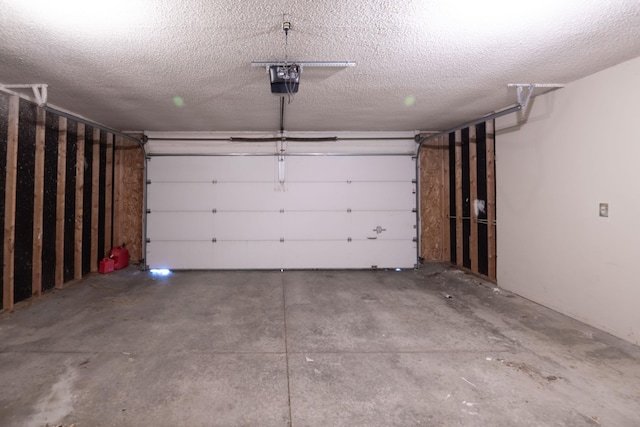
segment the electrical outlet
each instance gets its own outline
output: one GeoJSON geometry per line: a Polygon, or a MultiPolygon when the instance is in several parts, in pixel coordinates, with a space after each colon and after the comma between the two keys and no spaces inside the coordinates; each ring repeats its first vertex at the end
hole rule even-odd
{"type": "Polygon", "coordinates": [[[608,203],[600,203],[599,206],[599,216],[602,217],[608,217],[609,209],[608,203]]]}

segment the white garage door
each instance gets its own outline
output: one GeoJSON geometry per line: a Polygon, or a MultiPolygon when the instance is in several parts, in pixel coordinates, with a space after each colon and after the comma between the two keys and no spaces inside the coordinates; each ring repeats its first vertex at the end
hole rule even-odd
{"type": "Polygon", "coordinates": [[[186,156],[167,155],[150,158],[148,164],[147,209],[147,264],[150,268],[203,269],[412,268],[416,265],[415,160],[411,155],[300,155],[186,156]]]}

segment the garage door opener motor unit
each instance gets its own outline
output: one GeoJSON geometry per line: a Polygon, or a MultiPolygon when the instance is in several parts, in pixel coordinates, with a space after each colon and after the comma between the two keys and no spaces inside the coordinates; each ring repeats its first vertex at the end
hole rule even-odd
{"type": "Polygon", "coordinates": [[[283,64],[281,65],[273,65],[269,67],[269,71],[271,90],[272,94],[286,94],[297,93],[299,87],[300,67],[295,64],[283,64]]]}

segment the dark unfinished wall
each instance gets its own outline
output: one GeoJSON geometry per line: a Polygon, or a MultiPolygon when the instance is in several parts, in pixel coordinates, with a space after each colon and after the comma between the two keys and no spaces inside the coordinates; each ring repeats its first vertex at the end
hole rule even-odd
{"type": "Polygon", "coordinates": [[[425,142],[420,154],[420,177],[421,257],[426,261],[445,261],[495,280],[496,274],[495,161],[493,120],[425,142]]]}
{"type": "Polygon", "coordinates": [[[116,142],[112,134],[46,112],[32,103],[16,96],[0,94],[0,232],[2,236],[0,276],[3,291],[0,297],[2,309],[12,309],[15,303],[22,301],[97,271],[99,260],[106,255],[111,247],[123,243],[133,250],[132,260],[141,260],[143,172],[144,160],[141,149],[134,143],[116,142]],[[113,209],[117,190],[120,209],[113,209]],[[125,153],[118,162],[113,161],[117,152],[125,153]],[[113,232],[120,229],[115,242],[113,232]],[[113,179],[117,175],[121,182],[113,179]]]}

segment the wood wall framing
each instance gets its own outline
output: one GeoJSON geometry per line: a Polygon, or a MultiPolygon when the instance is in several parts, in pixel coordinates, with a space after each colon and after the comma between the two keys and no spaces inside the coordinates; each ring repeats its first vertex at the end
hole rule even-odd
{"type": "Polygon", "coordinates": [[[443,142],[445,138],[441,137],[424,145],[420,153],[420,202],[419,206],[420,210],[421,229],[420,238],[421,258],[432,261],[448,260],[450,251],[449,242],[449,219],[444,217],[442,206],[448,198],[449,185],[444,180],[443,165],[448,166],[448,151],[443,142]]]}
{"type": "MultiPolygon", "coordinates": [[[[0,247],[1,308],[5,310],[13,310],[14,304],[79,279],[98,270],[98,262],[115,246],[126,244],[133,262],[143,260],[144,153],[136,143],[73,120],[47,113],[32,103],[16,96],[0,94],[0,231],[3,243],[0,247]]],[[[488,122],[428,141],[420,151],[420,226],[420,257],[426,261],[444,261],[496,280],[496,223],[494,122],[488,122]]]]}
{"type": "Polygon", "coordinates": [[[142,243],[143,224],[142,219],[144,176],[144,155],[135,142],[118,137],[115,151],[114,164],[114,218],[118,218],[113,230],[113,244],[116,246],[126,243],[131,259],[138,260],[143,258],[142,243]]]}
{"type": "Polygon", "coordinates": [[[494,126],[492,121],[468,128],[428,141],[423,145],[420,155],[420,219],[421,234],[420,257],[426,261],[445,261],[470,271],[487,277],[492,280],[496,280],[495,197],[495,165],[494,126]]]}
{"type": "MultiPolygon", "coordinates": [[[[1,280],[0,307],[4,310],[12,310],[17,303],[79,279],[87,274],[97,272],[99,261],[114,246],[113,231],[120,227],[119,244],[124,243],[140,251],[142,230],[142,168],[145,162],[140,148],[122,140],[116,141],[112,134],[44,111],[33,103],[17,96],[0,94],[0,231],[3,243],[0,247],[0,276],[1,280]],[[133,182],[138,186],[122,185],[114,181],[116,152],[127,151],[118,164],[119,174],[123,180],[133,182]],[[113,209],[115,188],[121,189],[120,200],[125,209],[119,212],[113,209]],[[128,229],[136,213],[139,218],[134,230],[128,229]],[[128,177],[129,170],[135,170],[135,178],[128,177]],[[128,222],[125,226],[117,227],[123,221],[128,222]],[[135,214],[125,211],[135,208],[135,214]]],[[[139,253],[131,262],[142,259],[139,253]]]]}
{"type": "Polygon", "coordinates": [[[54,241],[55,239],[55,288],[62,288],[64,281],[64,253],[65,215],[65,208],[66,170],[67,146],[67,119],[63,117],[59,118],[58,137],[57,166],[56,193],[56,208],[55,219],[56,223],[54,241]]]}
{"type": "Polygon", "coordinates": [[[46,129],[45,124],[45,112],[41,109],[37,109],[36,123],[34,171],[35,176],[33,197],[34,201],[33,218],[33,243],[32,266],[32,279],[31,283],[32,295],[40,296],[42,291],[43,239],[42,241],[44,214],[44,181],[45,133],[46,129]]]}
{"type": "Polygon", "coordinates": [[[450,215],[455,219],[456,251],[456,255],[451,261],[461,268],[464,264],[464,242],[469,241],[463,237],[463,213],[464,209],[463,202],[463,164],[462,135],[461,131],[454,132],[454,142],[453,155],[455,159],[455,168],[453,172],[455,179],[455,203],[450,211],[450,215]]]}
{"type": "Polygon", "coordinates": [[[101,133],[99,129],[94,129],[91,142],[93,146],[92,167],[92,173],[91,178],[92,182],[91,203],[90,241],[89,272],[96,272],[98,269],[98,263],[92,260],[98,260],[99,226],[99,202],[104,189],[99,187],[100,181],[100,141],[101,133]]]}
{"type": "MultiPolygon", "coordinates": [[[[3,244],[0,244],[0,280],[4,283],[7,278],[7,272],[5,265],[7,260],[5,259],[7,243],[5,229],[6,225],[5,221],[6,183],[6,166],[8,158],[8,153],[7,149],[8,145],[9,129],[8,119],[9,115],[9,97],[0,96],[0,234],[3,244]]],[[[0,307],[3,307],[3,302],[6,298],[5,292],[10,291],[3,286],[0,292],[0,307]]]]}
{"type": "Polygon", "coordinates": [[[73,233],[73,244],[75,249],[73,255],[73,262],[74,268],[73,279],[78,280],[82,278],[83,272],[83,235],[85,223],[84,194],[86,184],[85,177],[85,170],[88,165],[85,164],[85,153],[86,149],[85,138],[85,125],[81,123],[77,123],[77,134],[75,172],[75,209],[73,233]]]}
{"type": "MultiPolygon", "coordinates": [[[[52,289],[56,286],[57,269],[56,260],[57,241],[56,240],[58,201],[59,151],[60,148],[59,143],[60,133],[59,131],[60,121],[59,117],[49,114],[45,116],[45,125],[44,158],[43,206],[42,215],[43,219],[42,240],[43,251],[42,256],[42,284],[41,291],[46,291],[52,289]]],[[[34,208],[34,215],[39,214],[34,208]]]]}
{"type": "Polygon", "coordinates": [[[7,125],[5,172],[4,223],[3,244],[3,308],[12,308],[14,303],[14,295],[15,291],[14,282],[15,277],[14,264],[16,200],[17,163],[18,147],[18,134],[19,98],[15,97],[9,97],[7,112],[8,118],[5,122],[7,125]]]}

